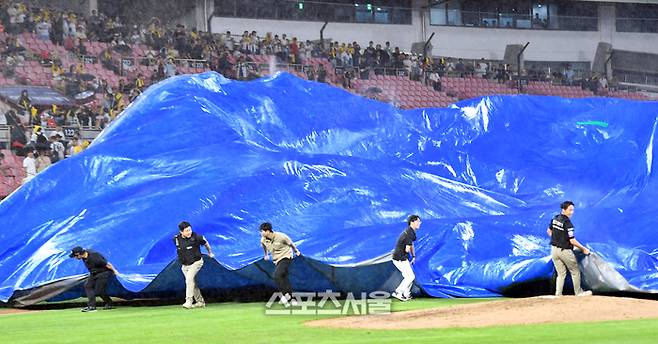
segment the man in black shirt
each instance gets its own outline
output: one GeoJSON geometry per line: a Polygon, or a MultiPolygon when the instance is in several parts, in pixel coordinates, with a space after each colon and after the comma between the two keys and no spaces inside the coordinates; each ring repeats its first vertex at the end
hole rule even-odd
{"type": "Polygon", "coordinates": [[[79,246],[73,248],[69,257],[78,259],[83,261],[90,274],[85,284],[85,291],[88,298],[88,306],[80,310],[83,312],[91,312],[96,311],[96,296],[100,296],[105,303],[104,309],[108,310],[113,308],[111,298],[107,295],[106,290],[108,279],[114,275],[120,274],[100,253],[92,250],[86,250],[79,246]]]}
{"type": "Polygon", "coordinates": [[[571,275],[574,287],[574,291],[577,296],[585,296],[592,295],[592,291],[583,291],[580,285],[580,273],[579,266],[573,251],[574,246],[580,249],[586,256],[590,253],[589,249],[580,244],[575,238],[574,231],[574,227],[570,220],[574,211],[574,203],[570,201],[561,202],[561,214],[556,215],[552,220],[547,230],[547,234],[551,237],[551,256],[557,272],[556,289],[555,296],[562,296],[563,288],[567,270],[568,269],[571,275]]]}
{"type": "Polygon", "coordinates": [[[188,222],[184,221],[179,224],[179,232],[173,239],[176,246],[178,259],[182,266],[182,272],[185,277],[186,287],[186,298],[185,302],[182,306],[187,309],[201,307],[205,307],[205,301],[196,283],[195,277],[203,265],[203,260],[200,249],[201,244],[205,246],[209,257],[214,257],[210,246],[204,236],[198,234],[193,232],[191,226],[188,222]]]}
{"type": "Polygon", "coordinates": [[[392,295],[394,297],[402,301],[407,301],[411,299],[411,290],[413,282],[415,278],[411,265],[415,262],[415,251],[413,242],[416,240],[416,232],[421,225],[421,221],[419,215],[411,215],[408,219],[408,227],[402,232],[397,241],[393,252],[392,261],[398,270],[402,273],[403,279],[392,295]],[[409,252],[413,258],[409,263],[408,256],[409,252]]]}

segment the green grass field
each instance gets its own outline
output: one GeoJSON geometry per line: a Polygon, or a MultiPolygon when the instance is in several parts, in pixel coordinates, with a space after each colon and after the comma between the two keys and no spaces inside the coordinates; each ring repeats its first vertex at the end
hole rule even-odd
{"type": "MultiPolygon", "coordinates": [[[[0,316],[0,344],[38,343],[50,344],[61,343],[196,343],[297,343],[301,344],[340,343],[445,343],[530,343],[534,344],[563,342],[602,343],[658,343],[658,319],[591,323],[496,327],[479,329],[387,330],[344,330],[309,328],[303,325],[304,321],[328,316],[266,315],[264,303],[220,303],[210,304],[204,309],[185,310],[178,306],[138,307],[123,306],[113,310],[82,314],[77,308],[44,311],[0,316]]],[[[482,301],[473,299],[416,299],[406,303],[394,302],[392,309],[398,311],[445,306],[482,301]]]]}

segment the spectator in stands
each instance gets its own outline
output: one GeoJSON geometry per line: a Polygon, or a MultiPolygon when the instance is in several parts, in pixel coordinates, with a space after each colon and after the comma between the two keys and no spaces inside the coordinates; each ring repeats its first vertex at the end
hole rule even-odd
{"type": "Polygon", "coordinates": [[[11,36],[6,39],[7,44],[6,46],[5,53],[10,54],[22,54],[26,51],[22,44],[19,40],[18,37],[12,36],[11,36]]]}
{"type": "Polygon", "coordinates": [[[607,93],[608,89],[608,82],[606,77],[604,76],[600,76],[599,79],[599,86],[602,92],[607,93]]]}
{"type": "Polygon", "coordinates": [[[39,173],[44,170],[52,164],[49,154],[50,150],[46,149],[42,149],[38,151],[38,155],[35,160],[36,169],[37,173],[39,173]]]}
{"type": "Polygon", "coordinates": [[[341,73],[337,74],[338,81],[337,79],[337,81],[343,88],[348,89],[352,87],[352,80],[353,76],[352,67],[348,67],[341,73]]]}
{"type": "Polygon", "coordinates": [[[51,41],[55,44],[62,45],[64,38],[65,33],[64,30],[65,24],[68,29],[68,23],[66,20],[66,13],[56,17],[55,21],[52,23],[52,27],[50,31],[51,35],[51,41]]]}
{"type": "MultiPolygon", "coordinates": [[[[389,58],[385,51],[382,49],[381,44],[376,44],[375,53],[375,64],[377,67],[384,68],[388,67],[389,58]]],[[[379,69],[382,71],[379,73],[384,74],[383,69],[379,69]]]]}
{"type": "Polygon", "coordinates": [[[539,16],[539,13],[535,13],[535,17],[533,18],[532,23],[533,28],[545,29],[547,26],[547,22],[545,19],[541,19],[539,16]]]}
{"type": "Polygon", "coordinates": [[[0,71],[5,78],[14,78],[15,74],[16,67],[18,63],[15,58],[11,55],[6,55],[8,56],[4,57],[2,66],[0,71]]]}
{"type": "Polygon", "coordinates": [[[96,117],[95,122],[95,126],[99,129],[104,129],[109,122],[113,119],[114,109],[116,108],[112,107],[104,107],[102,113],[99,113],[96,117]]]}
{"type": "Polygon", "coordinates": [[[337,65],[339,52],[338,51],[338,47],[332,42],[329,47],[328,54],[327,58],[331,61],[334,66],[336,66],[337,65]]]}
{"type": "Polygon", "coordinates": [[[35,128],[31,138],[31,142],[34,143],[35,148],[38,150],[46,148],[49,148],[48,140],[43,132],[43,128],[40,126],[35,126],[35,128]]]}
{"type": "Polygon", "coordinates": [[[24,29],[23,25],[25,21],[26,14],[26,10],[25,5],[20,3],[16,3],[7,10],[7,12],[10,18],[10,28],[9,33],[21,33],[24,29]]]}
{"type": "Polygon", "coordinates": [[[76,36],[76,25],[74,15],[70,14],[62,13],[63,25],[63,33],[64,39],[68,39],[67,38],[71,39],[76,36]]]}
{"type": "Polygon", "coordinates": [[[9,25],[7,28],[7,32],[11,34],[12,33],[14,33],[18,31],[16,25],[16,17],[18,13],[19,7],[19,3],[14,3],[16,4],[10,5],[6,12],[9,18],[9,25]]]}
{"type": "Polygon", "coordinates": [[[164,62],[161,58],[157,60],[157,65],[155,73],[152,76],[152,81],[156,82],[165,78],[165,71],[164,62]]]}
{"type": "Polygon", "coordinates": [[[51,24],[47,22],[45,18],[42,18],[36,27],[37,38],[38,38],[45,41],[50,39],[50,34],[51,24]]]}
{"type": "Polygon", "coordinates": [[[323,50],[321,45],[325,44],[323,43],[319,43],[321,44],[313,44],[313,46],[311,56],[314,57],[323,57],[323,50]]]}
{"type": "Polygon", "coordinates": [[[414,56],[411,61],[410,72],[410,79],[416,81],[420,81],[422,76],[421,63],[416,56],[414,56]]]}
{"type": "Polygon", "coordinates": [[[4,154],[0,152],[0,173],[5,177],[14,176],[12,175],[10,167],[4,164],[5,155],[4,154]]]}
{"type": "Polygon", "coordinates": [[[343,44],[339,48],[339,56],[336,60],[341,63],[338,64],[347,67],[352,66],[352,56],[350,52],[350,48],[349,48],[343,44]]]}
{"type": "Polygon", "coordinates": [[[277,58],[278,60],[283,62],[287,62],[288,60],[287,46],[284,45],[284,40],[280,39],[278,35],[275,35],[274,40],[274,44],[273,48],[274,54],[277,58]]]}
{"type": "Polygon", "coordinates": [[[352,43],[352,51],[353,49],[352,56],[352,65],[355,67],[361,67],[361,64],[363,60],[362,58],[362,54],[361,49],[358,43],[356,41],[352,43]]]}
{"type": "Polygon", "coordinates": [[[327,72],[325,68],[321,63],[318,68],[317,75],[317,81],[320,82],[324,83],[326,82],[326,78],[327,72]]]}
{"type": "Polygon", "coordinates": [[[466,67],[464,63],[463,64],[463,59],[460,58],[455,66],[455,70],[459,75],[462,78],[464,78],[466,73],[466,67]]]}
{"type": "Polygon", "coordinates": [[[398,69],[403,68],[403,55],[400,51],[399,47],[395,47],[394,51],[392,54],[392,63],[393,68],[398,69]]]}
{"type": "Polygon", "coordinates": [[[177,24],[175,30],[173,34],[174,44],[175,49],[179,50],[180,51],[185,51],[187,48],[187,43],[185,29],[183,25],[179,24],[177,24]]]}
{"type": "Polygon", "coordinates": [[[306,66],[305,69],[306,76],[307,80],[315,81],[315,70],[313,66],[306,66]]]}
{"type": "Polygon", "coordinates": [[[61,138],[60,134],[56,133],[52,133],[50,138],[50,142],[51,142],[50,146],[51,150],[53,153],[52,158],[52,162],[54,163],[58,161],[63,160],[65,156],[65,148],[63,144],[59,141],[61,138]]]}
{"type": "Polygon", "coordinates": [[[375,51],[374,42],[370,41],[368,46],[365,50],[364,52],[365,64],[367,67],[373,67],[375,64],[375,51]]]}
{"type": "Polygon", "coordinates": [[[392,49],[390,45],[390,42],[386,41],[388,42],[385,42],[385,45],[383,49],[388,56],[389,60],[390,60],[392,52],[392,49]]]}
{"type": "Polygon", "coordinates": [[[74,136],[69,143],[69,145],[67,157],[69,157],[82,151],[84,149],[83,148],[78,137],[74,136]]]}
{"type": "Polygon", "coordinates": [[[86,26],[84,21],[81,22],[77,24],[76,34],[76,38],[82,41],[83,40],[88,40],[86,26]]]}
{"type": "MultiPolygon", "coordinates": [[[[290,51],[290,41],[287,37],[287,33],[286,35],[285,33],[281,35],[281,43],[283,51],[286,57],[289,57],[290,51]]],[[[287,61],[290,59],[286,58],[285,60],[287,61]]]]}
{"type": "Polygon", "coordinates": [[[292,64],[298,64],[300,63],[299,58],[299,47],[296,36],[295,38],[294,36],[289,46],[290,54],[289,52],[290,62],[292,64]]]}
{"type": "Polygon", "coordinates": [[[599,86],[600,88],[599,77],[596,75],[593,76],[593,77],[589,79],[589,83],[588,87],[595,95],[599,93],[599,86]]]}
{"type": "Polygon", "coordinates": [[[496,70],[496,74],[495,78],[498,82],[499,83],[503,83],[507,80],[506,75],[506,71],[504,66],[501,62],[498,66],[498,67],[496,70]]]}
{"type": "Polygon", "coordinates": [[[430,75],[429,78],[432,88],[437,91],[441,91],[442,89],[442,85],[441,78],[437,70],[433,70],[430,75]]]}
{"type": "Polygon", "coordinates": [[[233,51],[234,49],[235,44],[234,39],[230,31],[226,31],[226,32],[223,39],[224,47],[229,51],[233,51]]]}
{"type": "Polygon", "coordinates": [[[132,30],[128,39],[130,43],[135,44],[140,44],[145,43],[144,35],[142,33],[137,25],[133,25],[133,26],[132,30]]]}
{"type": "Polygon", "coordinates": [[[25,89],[21,91],[21,93],[20,97],[18,101],[19,109],[24,112],[27,117],[32,107],[30,98],[27,90],[25,90],[25,89]]]}
{"type": "Polygon", "coordinates": [[[36,161],[34,157],[34,153],[32,149],[29,149],[25,158],[23,161],[23,168],[25,169],[25,173],[26,177],[23,179],[22,184],[26,183],[33,178],[37,174],[36,165],[36,161]]]}
{"type": "Polygon", "coordinates": [[[568,63],[565,68],[564,75],[565,80],[569,85],[573,84],[575,73],[571,67],[570,63],[569,65],[568,63]]]}
{"type": "Polygon", "coordinates": [[[176,67],[172,58],[168,58],[165,65],[164,66],[164,73],[166,78],[172,77],[176,75],[176,67]]]}
{"type": "MultiPolygon", "coordinates": [[[[92,119],[93,121],[94,116],[89,108],[85,106],[83,108],[76,111],[75,115],[71,116],[71,120],[69,125],[76,126],[90,127],[93,126],[92,119]]],[[[63,135],[59,134],[59,139],[61,139],[63,135]]]]}
{"type": "Polygon", "coordinates": [[[247,49],[248,50],[250,54],[259,54],[260,52],[260,40],[258,36],[256,31],[252,31],[250,35],[249,34],[249,39],[247,49]]]}
{"type": "Polygon", "coordinates": [[[481,59],[477,66],[476,72],[478,76],[482,78],[486,78],[488,71],[488,64],[486,63],[484,58],[481,58],[481,59]]]}
{"type": "Polygon", "coordinates": [[[314,47],[313,43],[309,40],[308,40],[304,43],[303,47],[304,53],[304,58],[303,56],[304,61],[303,62],[312,57],[313,57],[313,53],[314,47]]]}
{"type": "Polygon", "coordinates": [[[97,37],[101,27],[100,22],[101,24],[101,19],[97,11],[94,9],[92,11],[88,21],[90,34],[95,38],[97,37]]]}

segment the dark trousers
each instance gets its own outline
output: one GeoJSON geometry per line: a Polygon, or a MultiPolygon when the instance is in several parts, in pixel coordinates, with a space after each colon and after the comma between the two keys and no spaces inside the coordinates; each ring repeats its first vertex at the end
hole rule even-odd
{"type": "Polygon", "coordinates": [[[282,294],[292,294],[292,288],[288,279],[289,271],[289,267],[292,261],[292,260],[288,258],[284,258],[279,260],[276,266],[274,274],[274,281],[277,287],[282,294]]]}
{"type": "Polygon", "coordinates": [[[95,274],[90,274],[85,285],[85,291],[88,298],[88,307],[96,307],[96,296],[100,296],[104,301],[106,306],[111,305],[112,301],[110,297],[107,295],[106,290],[107,283],[109,279],[113,274],[112,271],[108,271],[95,274]]]}

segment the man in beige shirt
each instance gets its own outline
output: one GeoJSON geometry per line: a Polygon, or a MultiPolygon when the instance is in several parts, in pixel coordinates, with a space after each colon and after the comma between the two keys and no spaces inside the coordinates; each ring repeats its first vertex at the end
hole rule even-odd
{"type": "Polygon", "coordinates": [[[260,225],[261,242],[264,252],[264,259],[269,260],[268,252],[272,254],[272,260],[276,266],[273,278],[276,285],[279,290],[283,295],[281,302],[287,307],[291,301],[295,303],[291,296],[292,288],[288,279],[289,269],[290,264],[293,258],[293,250],[297,256],[302,255],[293,242],[286,234],[279,232],[273,232],[271,223],[265,222],[260,225]]]}

